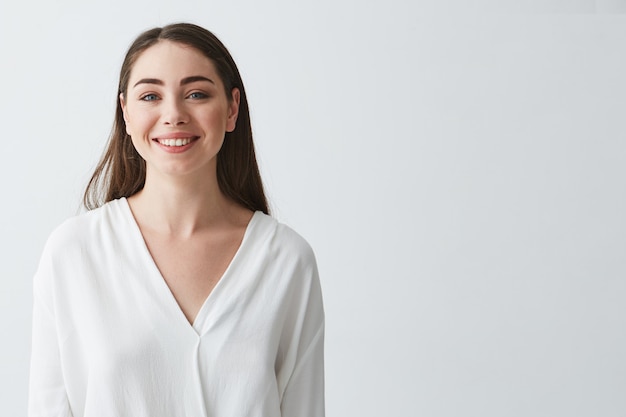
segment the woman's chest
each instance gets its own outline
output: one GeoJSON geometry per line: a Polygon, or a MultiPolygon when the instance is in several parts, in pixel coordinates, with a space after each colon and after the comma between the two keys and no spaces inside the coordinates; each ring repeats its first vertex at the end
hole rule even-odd
{"type": "Polygon", "coordinates": [[[173,239],[148,233],[144,234],[145,242],[153,261],[168,289],[189,323],[193,324],[201,308],[230,265],[241,243],[242,234],[235,231],[229,233],[213,234],[207,233],[185,239],[173,239]]]}

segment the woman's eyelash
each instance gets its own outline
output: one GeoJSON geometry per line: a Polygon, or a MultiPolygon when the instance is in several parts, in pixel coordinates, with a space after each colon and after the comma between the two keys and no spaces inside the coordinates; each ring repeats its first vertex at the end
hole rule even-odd
{"type": "MultiPolygon", "coordinates": [[[[208,94],[201,92],[192,92],[186,97],[193,99],[205,99],[209,97],[208,94]]],[[[159,98],[156,94],[152,93],[149,93],[144,95],[140,97],[140,100],[145,101],[152,101],[159,100],[159,98]]]]}
{"type": "Polygon", "coordinates": [[[158,96],[155,94],[147,94],[145,95],[140,97],[140,100],[147,101],[153,101],[158,99],[158,96]]]}
{"type": "Polygon", "coordinates": [[[190,98],[197,99],[201,99],[208,98],[208,95],[204,93],[200,92],[191,92],[188,97],[190,98]]]}

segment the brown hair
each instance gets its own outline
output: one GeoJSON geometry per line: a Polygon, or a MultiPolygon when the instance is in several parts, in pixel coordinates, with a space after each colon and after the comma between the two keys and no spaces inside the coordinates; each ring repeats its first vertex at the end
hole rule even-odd
{"type": "MultiPolygon", "coordinates": [[[[216,36],[204,28],[188,23],[178,23],[148,30],[138,36],[129,49],[122,64],[119,81],[119,92],[126,96],[130,73],[134,64],[141,53],[158,42],[164,40],[180,43],[193,47],[211,60],[223,82],[227,97],[232,100],[232,88],[238,88],[240,92],[239,112],[235,129],[231,132],[226,132],[225,140],[217,156],[217,179],[221,192],[242,206],[254,211],[259,210],[268,215],[269,211],[255,155],[248,104],[242,80],[234,60],[226,48],[216,36]]],[[[146,171],[146,163],[135,149],[129,136],[126,132],[121,105],[118,97],[114,122],[106,150],[95,170],[86,188],[83,198],[83,204],[88,209],[94,209],[112,200],[133,195],[142,189],[145,183],[146,171]]]]}

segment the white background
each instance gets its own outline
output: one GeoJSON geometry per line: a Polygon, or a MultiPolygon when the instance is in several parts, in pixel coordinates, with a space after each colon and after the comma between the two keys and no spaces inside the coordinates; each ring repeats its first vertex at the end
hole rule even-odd
{"type": "Polygon", "coordinates": [[[25,416],[30,348],[31,281],[45,238],[60,221],[77,213],[82,190],[102,150],[112,122],[119,66],[128,44],[144,29],[185,19],[214,30],[232,51],[246,84],[260,163],[276,217],[299,231],[313,245],[319,261],[327,315],[327,416],[344,416],[626,416],[626,72],[626,2],[617,0],[340,1],[289,2],[111,0],[92,5],[82,1],[37,1],[0,4],[1,162],[0,415],[25,416]]]}

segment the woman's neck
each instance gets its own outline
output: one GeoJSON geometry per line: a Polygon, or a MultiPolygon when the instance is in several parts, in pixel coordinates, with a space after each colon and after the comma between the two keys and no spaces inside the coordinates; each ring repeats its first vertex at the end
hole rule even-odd
{"type": "Polygon", "coordinates": [[[217,228],[247,224],[252,214],[250,211],[240,206],[225,196],[220,189],[215,176],[185,178],[147,174],[144,189],[127,199],[138,223],[142,229],[148,229],[153,232],[182,238],[189,237],[199,232],[217,228]]]}

